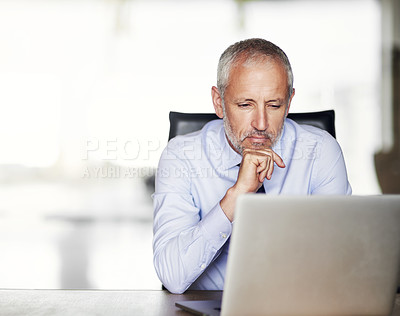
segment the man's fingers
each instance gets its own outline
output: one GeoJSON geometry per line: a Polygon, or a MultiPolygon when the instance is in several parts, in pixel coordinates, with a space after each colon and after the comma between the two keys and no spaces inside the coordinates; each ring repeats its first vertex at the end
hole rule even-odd
{"type": "Polygon", "coordinates": [[[257,167],[257,173],[259,173],[266,169],[267,167],[267,160],[262,160],[258,166],[257,167]]]}
{"type": "Polygon", "coordinates": [[[273,149],[262,149],[258,150],[250,149],[245,149],[243,152],[243,156],[240,175],[241,185],[244,183],[253,189],[256,184],[256,182],[261,183],[266,179],[271,180],[274,169],[274,162],[281,168],[285,168],[285,165],[281,157],[272,150],[273,149]]]}
{"type": "Polygon", "coordinates": [[[268,170],[267,168],[263,170],[259,175],[258,180],[259,182],[263,183],[263,182],[267,175],[268,170]]]}
{"type": "Polygon", "coordinates": [[[267,179],[269,180],[271,179],[274,168],[274,163],[275,162],[271,161],[267,169],[268,170],[267,173],[267,179]]]}
{"type": "Polygon", "coordinates": [[[267,159],[263,160],[260,166],[262,165],[263,168],[258,171],[259,174],[258,177],[259,182],[263,182],[266,176],[269,169],[270,164],[272,159],[268,155],[267,159]]]}
{"type": "Polygon", "coordinates": [[[258,150],[246,149],[245,148],[244,152],[249,154],[258,156],[260,155],[264,157],[267,156],[272,157],[273,160],[279,167],[284,168],[286,167],[284,163],[282,158],[276,153],[271,149],[258,150]]]}
{"type": "Polygon", "coordinates": [[[274,153],[273,155],[275,163],[280,167],[283,168],[285,168],[285,164],[284,164],[283,160],[278,154],[274,153]]]}

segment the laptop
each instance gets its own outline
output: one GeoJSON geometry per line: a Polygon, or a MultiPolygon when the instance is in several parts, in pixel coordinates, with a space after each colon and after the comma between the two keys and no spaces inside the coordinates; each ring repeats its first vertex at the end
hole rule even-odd
{"type": "Polygon", "coordinates": [[[254,194],[239,196],[236,207],[235,220],[231,240],[222,303],[218,301],[178,301],[175,305],[196,315],[284,315],[288,316],[313,315],[334,315],[338,316],[353,315],[390,315],[394,304],[399,277],[400,259],[400,195],[361,196],[274,196],[254,194]]]}

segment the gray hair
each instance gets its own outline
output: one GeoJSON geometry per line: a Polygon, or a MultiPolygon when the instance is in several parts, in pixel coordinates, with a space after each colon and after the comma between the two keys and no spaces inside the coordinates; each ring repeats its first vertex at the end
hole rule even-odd
{"type": "Polygon", "coordinates": [[[281,62],[286,71],[288,80],[288,93],[287,98],[289,99],[293,92],[293,75],[291,66],[288,58],[281,48],[268,41],[260,38],[252,38],[254,39],[249,39],[238,42],[228,47],[221,56],[219,61],[217,73],[217,85],[223,101],[226,88],[228,84],[229,75],[232,67],[241,61],[246,64],[250,63],[263,61],[266,58],[281,62]]]}

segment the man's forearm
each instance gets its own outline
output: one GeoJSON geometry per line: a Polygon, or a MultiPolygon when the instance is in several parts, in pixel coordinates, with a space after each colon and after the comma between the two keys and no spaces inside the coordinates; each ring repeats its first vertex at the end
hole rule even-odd
{"type": "Polygon", "coordinates": [[[230,235],[232,228],[231,224],[221,209],[218,203],[204,218],[192,227],[181,228],[177,227],[179,220],[171,220],[155,226],[154,247],[154,263],[158,276],[166,288],[174,293],[182,293],[202,274],[219,253],[219,251],[230,235]]]}

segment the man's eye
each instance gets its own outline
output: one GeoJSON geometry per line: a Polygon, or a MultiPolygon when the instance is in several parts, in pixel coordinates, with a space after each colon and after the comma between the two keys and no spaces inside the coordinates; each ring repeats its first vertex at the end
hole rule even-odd
{"type": "Polygon", "coordinates": [[[247,107],[251,105],[246,103],[244,104],[238,104],[239,107],[247,107]]]}
{"type": "Polygon", "coordinates": [[[272,108],[279,108],[282,106],[280,105],[271,105],[272,108]]]}

